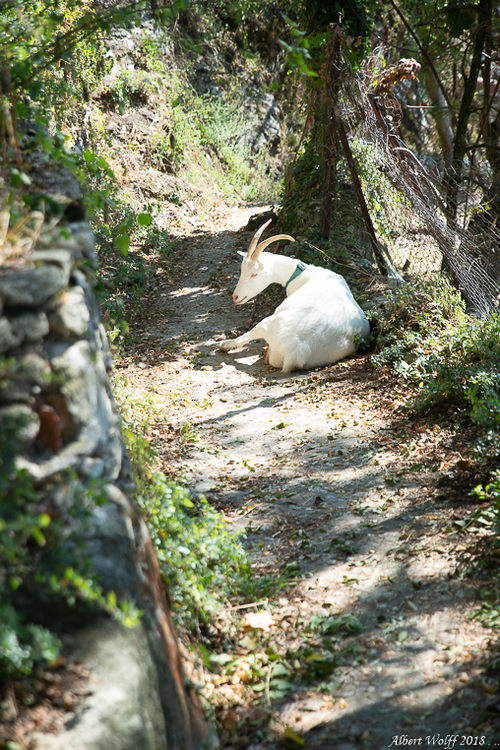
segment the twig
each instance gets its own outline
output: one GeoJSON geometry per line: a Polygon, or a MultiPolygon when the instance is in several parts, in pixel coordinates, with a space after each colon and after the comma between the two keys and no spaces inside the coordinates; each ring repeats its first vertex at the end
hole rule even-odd
{"type": "Polygon", "coordinates": [[[337,265],[342,266],[346,268],[355,268],[366,275],[372,277],[373,273],[367,271],[357,264],[352,263],[350,264],[343,263],[336,260],[324,252],[324,251],[305,240],[302,240],[303,242],[323,255],[329,260],[333,262],[337,265]]]}
{"type": "Polygon", "coordinates": [[[8,696],[12,704],[13,710],[17,718],[19,715],[19,710],[16,699],[14,688],[14,683],[12,679],[9,679],[7,689],[8,696]]]}
{"type": "Polygon", "coordinates": [[[233,611],[248,608],[255,606],[257,606],[268,603],[268,599],[266,599],[259,601],[245,604],[237,605],[229,607],[229,609],[233,611]]]}

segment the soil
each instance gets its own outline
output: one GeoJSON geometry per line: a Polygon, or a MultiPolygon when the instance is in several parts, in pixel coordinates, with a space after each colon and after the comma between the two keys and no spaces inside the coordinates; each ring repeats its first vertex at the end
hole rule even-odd
{"type": "MultiPolygon", "coordinates": [[[[290,654],[307,646],[313,656],[322,639],[307,623],[341,622],[334,617],[352,615],[363,630],[342,628],[330,639],[336,667],[322,678],[317,670],[279,700],[263,700],[261,694],[244,691],[245,674],[229,676],[186,664],[187,672],[216,709],[222,744],[240,750],[288,745],[324,749],[383,748],[409,745],[455,747],[500,744],[500,706],[497,675],[491,665],[497,648],[497,634],[469,616],[480,605],[479,590],[488,583],[483,570],[473,565],[477,548],[490,545],[489,529],[463,535],[457,522],[473,515],[479,504],[469,495],[472,488],[485,479],[469,451],[472,434],[457,432],[452,413],[411,420],[404,408],[405,394],[390,373],[371,367],[370,355],[356,356],[320,370],[283,375],[266,365],[262,341],[225,355],[217,350],[220,340],[248,329],[252,303],[238,308],[230,298],[240,270],[236,250],[245,250],[252,235],[243,230],[250,216],[267,207],[222,210],[208,222],[173,222],[174,259],[157,277],[135,312],[127,350],[116,365],[117,377],[126,377],[137,398],[153,399],[166,424],[154,430],[161,468],[170,476],[187,481],[193,494],[203,493],[234,530],[244,531],[256,571],[277,577],[287,564],[296,577],[276,598],[243,609],[237,654],[244,655],[273,646],[275,653],[290,654]],[[246,619],[250,612],[262,614],[261,622],[246,619]],[[244,641],[250,630],[256,642],[244,641]]],[[[256,319],[265,316],[280,298],[271,290],[257,304],[256,319]]]]}
{"type": "Polygon", "coordinates": [[[2,704],[2,721],[0,725],[0,748],[6,747],[10,750],[26,750],[33,747],[33,733],[59,733],[71,722],[78,707],[91,692],[89,685],[90,670],[82,663],[60,657],[54,664],[45,668],[38,667],[33,674],[8,681],[4,688],[2,704]]]}

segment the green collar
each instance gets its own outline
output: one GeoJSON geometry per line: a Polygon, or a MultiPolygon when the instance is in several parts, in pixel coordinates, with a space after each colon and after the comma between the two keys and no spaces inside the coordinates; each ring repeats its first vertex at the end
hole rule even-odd
{"type": "Polygon", "coordinates": [[[306,264],[305,264],[301,261],[299,261],[295,270],[287,282],[285,286],[285,289],[287,289],[289,284],[299,276],[306,268],[306,264]]]}

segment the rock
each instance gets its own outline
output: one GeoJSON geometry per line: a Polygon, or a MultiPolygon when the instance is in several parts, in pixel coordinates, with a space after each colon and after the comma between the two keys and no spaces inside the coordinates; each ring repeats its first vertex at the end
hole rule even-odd
{"type": "Polygon", "coordinates": [[[275,153],[281,139],[281,132],[279,120],[280,111],[278,106],[274,99],[271,95],[265,95],[263,99],[258,105],[258,113],[260,121],[260,125],[252,144],[252,151],[257,152],[264,147],[270,148],[271,153],[275,153]]]}
{"type": "Polygon", "coordinates": [[[24,404],[13,404],[4,407],[0,407],[0,432],[5,433],[6,428],[11,424],[16,430],[16,439],[22,449],[33,442],[38,435],[40,423],[37,415],[31,408],[24,404]]]}
{"type": "Polygon", "coordinates": [[[273,220],[269,228],[273,229],[277,223],[278,217],[276,212],[273,207],[272,209],[255,214],[250,217],[245,227],[244,226],[244,231],[252,231],[254,232],[260,228],[264,223],[270,219],[273,220]]]}
{"type": "Polygon", "coordinates": [[[55,305],[55,309],[48,313],[48,319],[51,331],[60,334],[65,337],[73,336],[77,337],[83,334],[87,331],[90,320],[90,313],[86,301],[84,291],[81,286],[77,286],[68,291],[63,292],[58,298],[55,305]]]}
{"type": "Polygon", "coordinates": [[[51,375],[51,369],[49,364],[45,358],[33,351],[29,351],[21,356],[18,361],[19,363],[19,373],[22,378],[29,380],[29,382],[41,386],[49,382],[51,375]]]}
{"type": "Polygon", "coordinates": [[[105,589],[114,591],[118,600],[124,599],[137,601],[137,586],[133,561],[132,549],[134,543],[132,526],[129,515],[126,501],[120,497],[121,505],[113,501],[119,491],[114,485],[107,485],[107,495],[112,498],[102,505],[93,507],[91,516],[85,520],[80,533],[84,535],[86,552],[90,557],[93,569],[98,575],[105,589]]]}
{"type": "Polygon", "coordinates": [[[54,244],[58,248],[64,249],[71,253],[75,261],[81,260],[82,258],[88,261],[92,269],[97,268],[97,256],[95,250],[95,241],[94,234],[86,222],[74,222],[69,225],[71,236],[67,239],[60,239],[54,244]]]}
{"type": "Polygon", "coordinates": [[[389,306],[390,302],[389,298],[383,294],[379,294],[374,297],[363,304],[362,307],[363,311],[367,312],[373,310],[379,313],[381,313],[389,306]]]}
{"type": "Polygon", "coordinates": [[[99,383],[101,373],[95,368],[99,363],[88,341],[80,340],[74,343],[67,344],[60,342],[48,346],[46,350],[53,370],[64,382],[65,392],[68,407],[77,425],[89,424],[96,415],[99,407],[100,394],[98,393],[99,383]]]}
{"type": "Polygon", "coordinates": [[[54,201],[62,206],[67,207],[81,200],[82,196],[82,192],[80,184],[68,168],[64,167],[55,168],[54,164],[46,154],[34,151],[30,154],[31,174],[35,176],[33,180],[33,186],[36,191],[45,193],[54,201]]]}
{"type": "Polygon", "coordinates": [[[41,305],[68,284],[69,274],[60,266],[48,264],[34,268],[0,269],[0,294],[4,299],[6,306],[17,307],[36,307],[41,305]]]}
{"type": "Polygon", "coordinates": [[[321,696],[315,696],[308,698],[305,702],[300,704],[300,708],[302,711],[315,712],[319,711],[325,707],[325,703],[321,696]]]}
{"type": "Polygon", "coordinates": [[[5,316],[0,319],[0,353],[3,353],[18,346],[22,340],[23,336],[19,331],[14,331],[10,322],[5,316]]]}
{"type": "Polygon", "coordinates": [[[22,402],[29,403],[33,402],[34,396],[40,392],[42,387],[46,386],[51,381],[51,369],[49,363],[41,356],[34,351],[30,351],[20,357],[15,364],[8,376],[5,385],[0,384],[0,403],[22,402]]]}
{"type": "Polygon", "coordinates": [[[49,324],[46,314],[41,310],[36,312],[26,312],[11,316],[10,320],[12,327],[22,335],[22,340],[26,342],[33,342],[44,338],[49,333],[49,324]]]}
{"type": "MultiPolygon", "coordinates": [[[[82,458],[94,452],[99,442],[99,425],[96,420],[92,424],[88,425],[79,433],[78,438],[63,448],[54,456],[47,460],[43,460],[43,456],[37,456],[39,461],[28,460],[23,456],[18,457],[16,463],[17,468],[26,470],[34,482],[39,484],[53,478],[56,474],[70,468],[76,468],[82,458]]],[[[118,473],[113,470],[113,474],[118,473]]]]}
{"type": "Polygon", "coordinates": [[[113,369],[114,365],[108,338],[105,331],[104,326],[100,323],[98,327],[98,333],[102,349],[103,359],[104,365],[108,373],[113,369]]]}
{"type": "Polygon", "coordinates": [[[158,695],[158,677],[152,660],[146,635],[141,624],[132,629],[125,629],[105,617],[98,624],[87,627],[74,634],[69,649],[72,658],[82,662],[91,670],[89,689],[91,693],[77,709],[67,729],[58,735],[36,733],[36,750],[139,750],[167,750],[167,735],[162,707],[158,695]]]}
{"type": "MultiPolygon", "coordinates": [[[[7,402],[14,400],[30,403],[34,389],[42,390],[47,387],[52,371],[63,384],[60,393],[47,394],[43,401],[55,409],[64,422],[61,426],[62,435],[72,441],[57,451],[57,455],[49,458],[42,454],[33,459],[19,457],[18,466],[26,469],[35,482],[41,482],[53,477],[56,473],[71,467],[88,476],[89,465],[87,459],[98,459],[105,467],[106,478],[116,480],[123,468],[124,451],[121,435],[120,419],[115,408],[110,386],[102,357],[96,354],[89,341],[80,340],[73,344],[59,342],[45,347],[52,367],[40,356],[32,353],[22,358],[16,370],[16,375],[0,393],[0,401],[7,402]],[[63,402],[64,412],[60,409],[63,402]]],[[[56,444],[51,440],[45,446],[55,451],[56,444]]]]}
{"type": "Polygon", "coordinates": [[[73,260],[71,253],[66,250],[58,249],[52,249],[50,250],[42,250],[34,251],[27,256],[35,265],[50,264],[57,266],[63,270],[68,279],[71,271],[72,270],[73,260]]]}
{"type": "Polygon", "coordinates": [[[79,468],[80,472],[87,478],[92,479],[97,479],[103,477],[105,472],[105,465],[102,459],[98,458],[93,458],[87,457],[80,461],[79,468]]]}

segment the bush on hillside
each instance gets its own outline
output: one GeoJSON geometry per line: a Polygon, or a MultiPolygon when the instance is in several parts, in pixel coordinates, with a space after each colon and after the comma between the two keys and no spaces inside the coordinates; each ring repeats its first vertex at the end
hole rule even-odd
{"type": "Polygon", "coordinates": [[[379,334],[377,344],[378,352],[371,359],[375,366],[391,365],[401,378],[413,386],[410,406],[417,411],[424,411],[434,407],[452,406],[461,411],[486,432],[500,433],[500,318],[495,315],[486,320],[480,320],[468,314],[460,293],[444,278],[415,285],[408,284],[397,290],[388,292],[388,305],[378,320],[379,334]]]}

